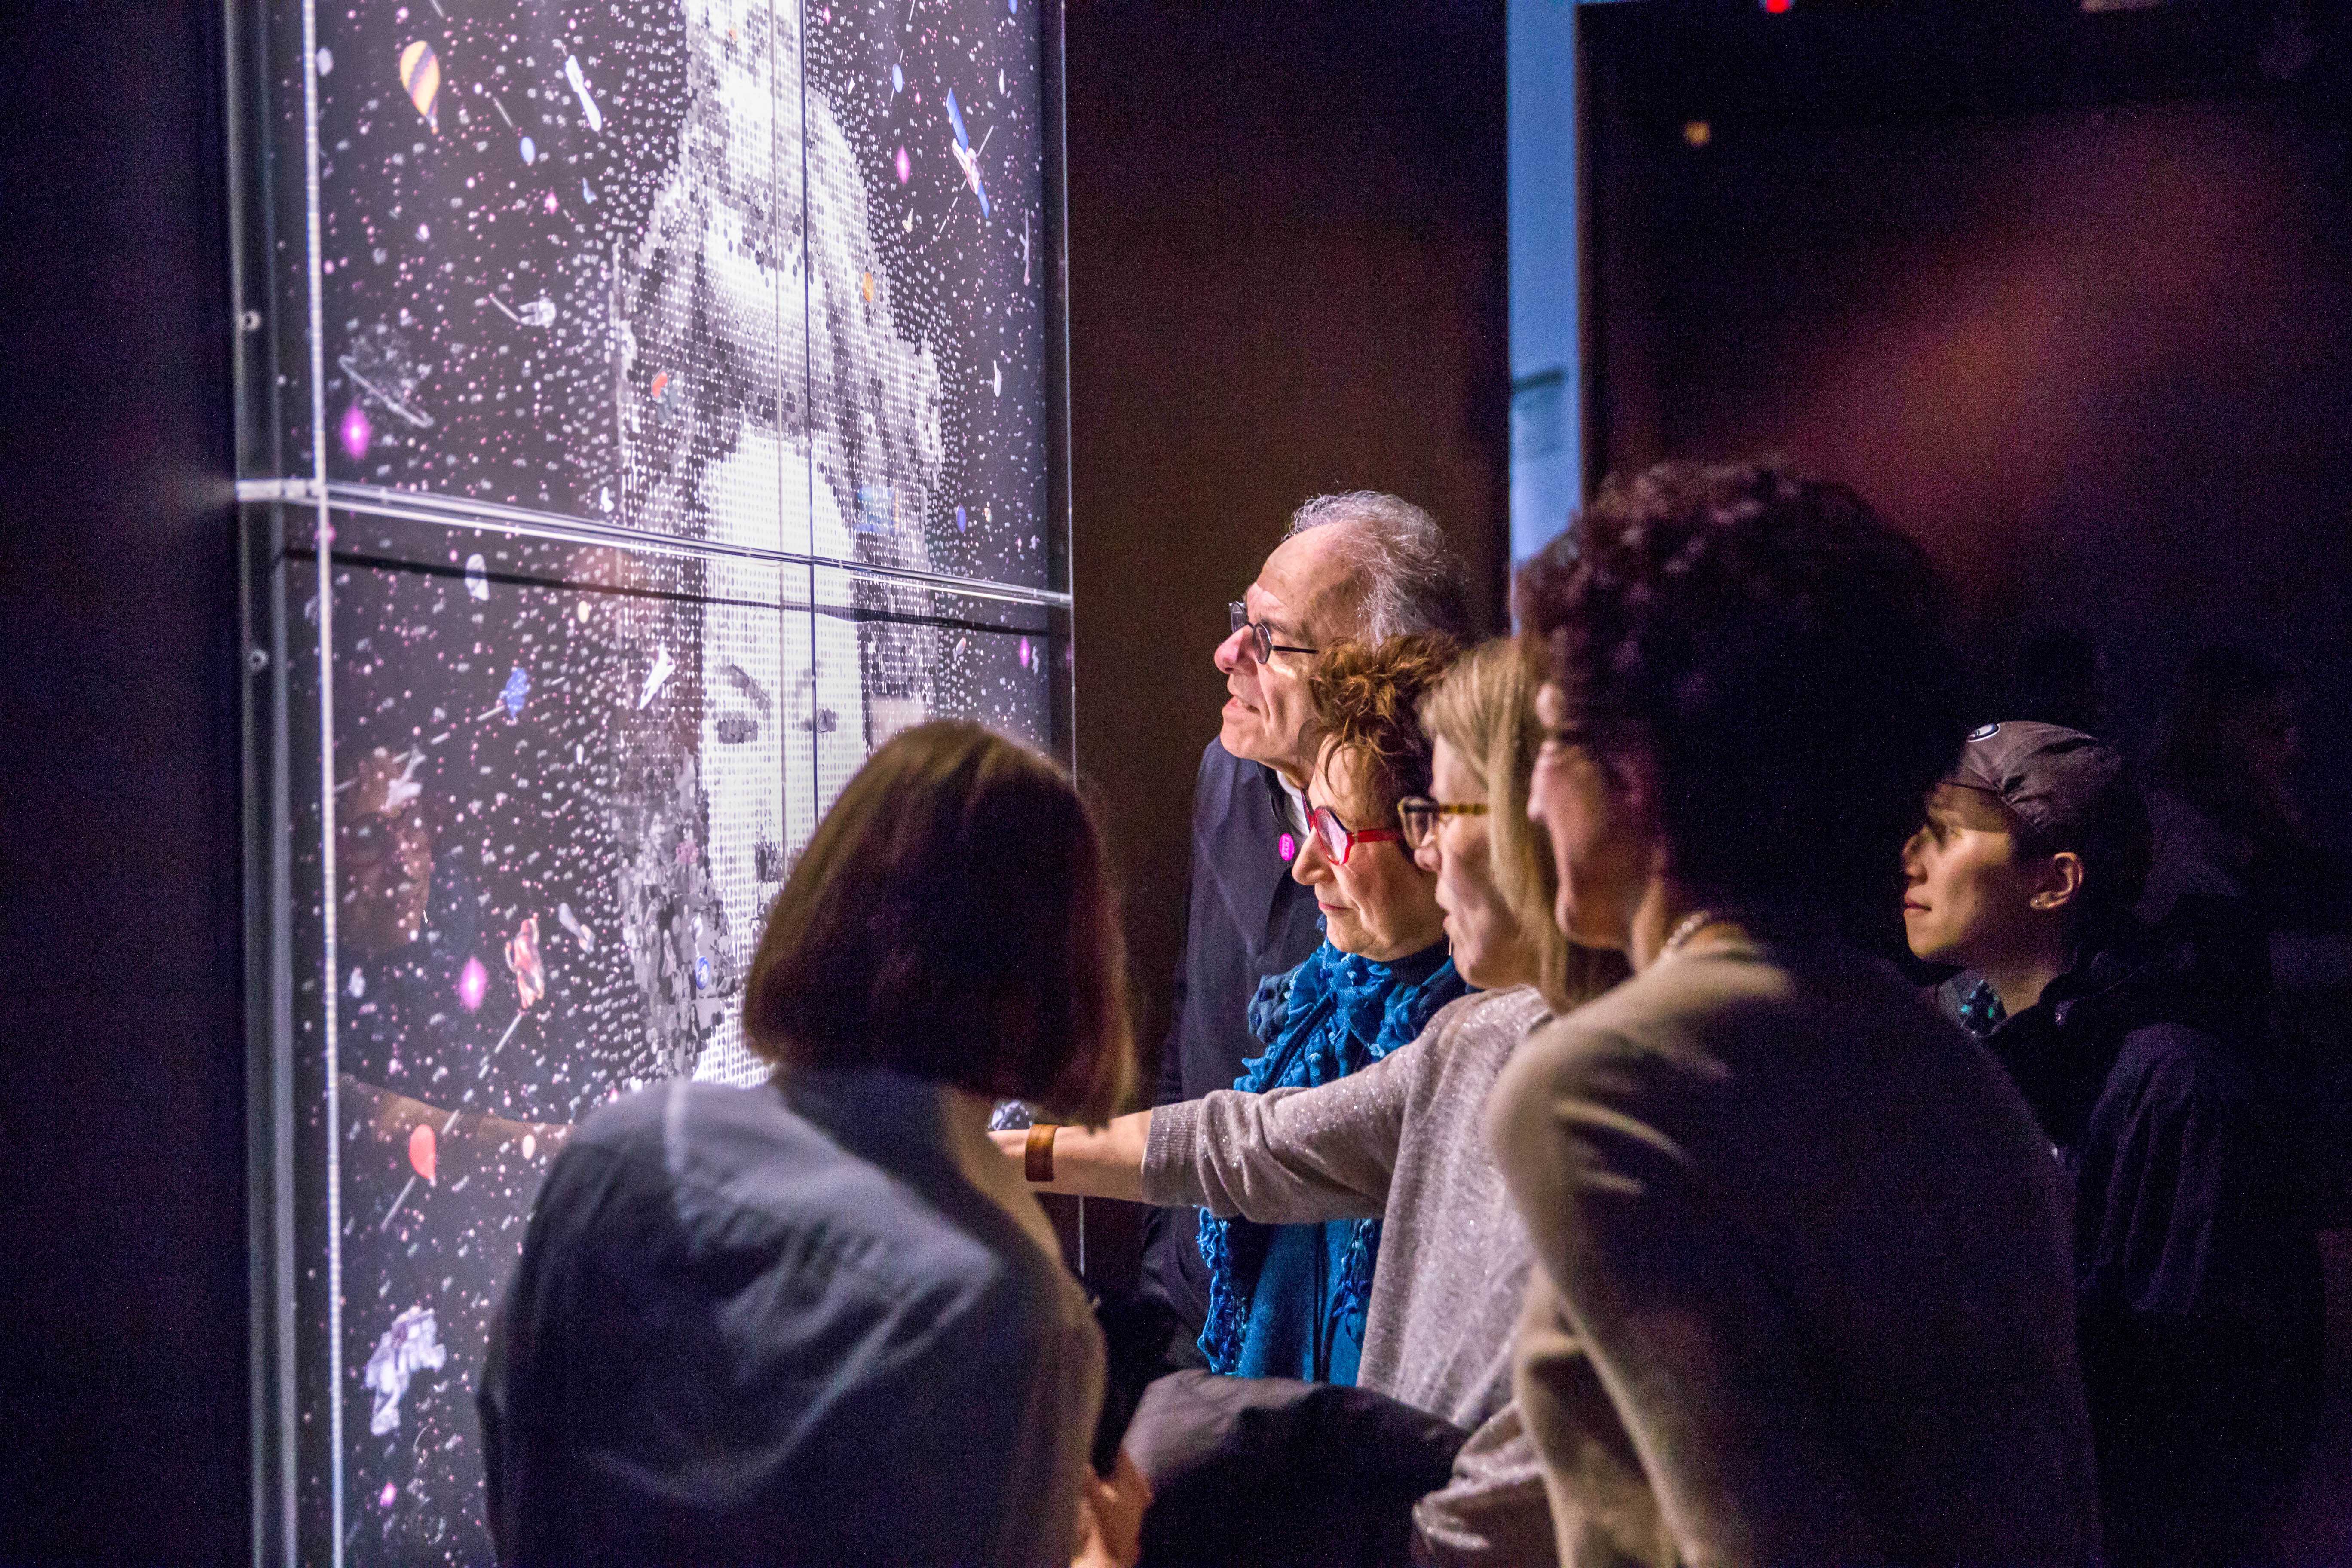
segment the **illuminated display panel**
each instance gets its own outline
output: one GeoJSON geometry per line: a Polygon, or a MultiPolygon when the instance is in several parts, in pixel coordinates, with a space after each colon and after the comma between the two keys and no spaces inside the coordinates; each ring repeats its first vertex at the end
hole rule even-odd
{"type": "Polygon", "coordinates": [[[1071,681],[1059,260],[1059,10],[1024,0],[861,6],[470,5],[423,3],[269,7],[247,43],[245,252],[244,477],[257,657],[276,660],[278,702],[256,722],[253,816],[268,870],[254,913],[268,998],[257,1037],[257,1289],[263,1554],[283,1562],[462,1563],[488,1560],[474,1397],[488,1323],[561,1131],[620,1092],[677,1072],[744,1082],[762,1070],[740,1039],[740,994],[762,915],[824,807],[877,742],[925,717],[967,715],[1067,757],[1071,681]]]}

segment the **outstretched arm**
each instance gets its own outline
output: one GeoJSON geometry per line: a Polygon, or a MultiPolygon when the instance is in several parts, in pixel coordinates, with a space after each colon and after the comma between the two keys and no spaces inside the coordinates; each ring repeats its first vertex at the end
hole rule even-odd
{"type": "MultiPolygon", "coordinates": [[[[1393,1173],[1404,1112],[1424,1051],[1443,1048],[1434,1023],[1419,1041],[1344,1078],[1313,1088],[1280,1088],[1261,1093],[1224,1090],[1116,1119],[1100,1131],[1065,1126],[1053,1131],[1053,1182],[1037,1184],[1036,1190],[1168,1205],[1186,1205],[1273,1225],[1381,1215],[1393,1173]]],[[[1024,1165],[1029,1131],[1023,1130],[991,1133],[1009,1159],[1024,1165]]]]}
{"type": "MultiPolygon", "coordinates": [[[[1116,1118],[1100,1130],[1064,1125],[1052,1130],[1054,1181],[1034,1184],[1035,1191],[1143,1202],[1142,1168],[1153,1112],[1147,1110],[1116,1118]]],[[[1017,1167],[1024,1165],[1030,1130],[1006,1130],[990,1134],[1017,1167]]]]}

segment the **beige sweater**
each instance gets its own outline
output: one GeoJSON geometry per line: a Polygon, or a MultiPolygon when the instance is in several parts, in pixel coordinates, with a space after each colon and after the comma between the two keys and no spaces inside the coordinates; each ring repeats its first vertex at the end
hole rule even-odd
{"type": "Polygon", "coordinates": [[[1516,1388],[1546,1474],[1562,1561],[1572,1564],[2083,1563],[2096,1538],[2090,1447],[2074,1350],[2067,1222],[2059,1173],[2026,1106],[1994,1062],[1880,963],[1841,953],[1735,943],[1685,950],[1540,1032],[1517,1055],[1494,1091],[1490,1130],[1507,1185],[1528,1226],[1538,1263],[1519,1331],[1516,1388]]]}

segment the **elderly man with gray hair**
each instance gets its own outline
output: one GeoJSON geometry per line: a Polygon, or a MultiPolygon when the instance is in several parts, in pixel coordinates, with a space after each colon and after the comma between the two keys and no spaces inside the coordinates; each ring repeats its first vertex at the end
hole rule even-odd
{"type": "MultiPolygon", "coordinates": [[[[1307,680],[1320,649],[1343,639],[1378,640],[1417,630],[1468,636],[1466,596],[1459,561],[1429,512],[1391,494],[1361,490],[1318,497],[1302,505],[1242,599],[1229,605],[1229,633],[1213,653],[1228,691],[1219,736],[1205,747],[1195,788],[1185,944],[1176,982],[1174,1026],[1164,1044],[1154,1104],[1168,1104],[1234,1087],[1244,1059],[1262,1048],[1249,1033],[1245,1010],[1261,979],[1298,965],[1322,941],[1314,894],[1286,873],[1307,827],[1303,791],[1317,752],[1307,680]]],[[[1169,1364],[1200,1364],[1195,1343],[1207,1311],[1207,1285],[1193,1210],[1151,1210],[1146,1219],[1141,1294],[1150,1351],[1166,1342],[1172,1362],[1133,1370],[1149,1374],[1169,1364]]]]}

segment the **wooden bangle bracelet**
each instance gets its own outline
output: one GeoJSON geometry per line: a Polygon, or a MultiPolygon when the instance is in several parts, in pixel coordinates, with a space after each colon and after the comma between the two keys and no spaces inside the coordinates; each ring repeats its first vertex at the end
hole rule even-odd
{"type": "Polygon", "coordinates": [[[1036,1123],[1029,1127],[1024,1145],[1024,1175],[1031,1184],[1048,1184],[1054,1180],[1054,1142],[1057,1128],[1056,1124],[1036,1123]]]}

